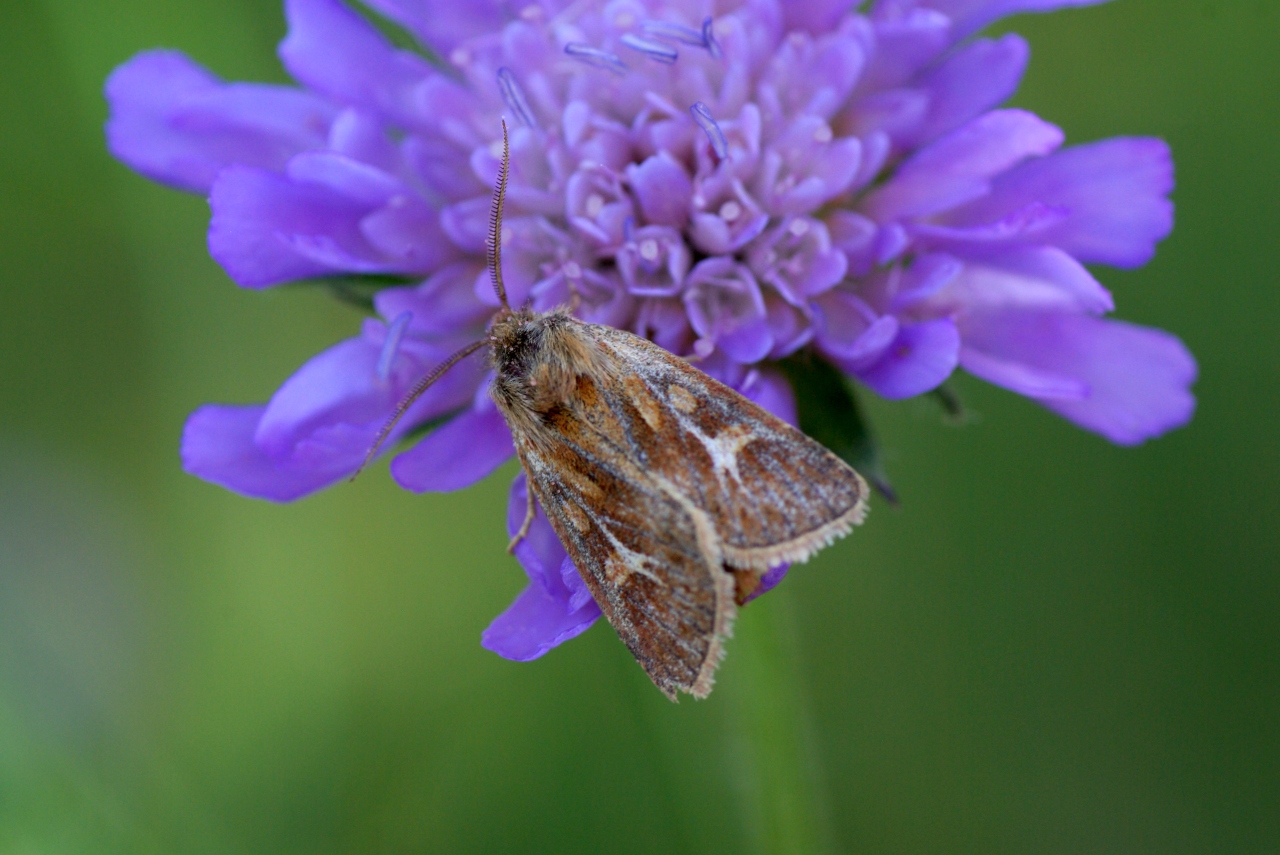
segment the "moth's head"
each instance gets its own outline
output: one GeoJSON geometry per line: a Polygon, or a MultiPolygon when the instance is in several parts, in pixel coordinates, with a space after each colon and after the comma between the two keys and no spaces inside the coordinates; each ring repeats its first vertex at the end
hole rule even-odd
{"type": "Polygon", "coordinates": [[[523,376],[530,370],[540,349],[545,330],[545,317],[526,309],[515,311],[500,310],[492,322],[489,333],[491,360],[499,375],[508,376],[523,376]]]}
{"type": "Polygon", "coordinates": [[[542,313],[522,309],[509,312],[499,311],[491,325],[489,336],[492,363],[499,376],[515,379],[529,378],[539,365],[544,365],[549,359],[563,361],[568,354],[563,353],[566,344],[565,327],[576,323],[564,310],[542,313]]]}

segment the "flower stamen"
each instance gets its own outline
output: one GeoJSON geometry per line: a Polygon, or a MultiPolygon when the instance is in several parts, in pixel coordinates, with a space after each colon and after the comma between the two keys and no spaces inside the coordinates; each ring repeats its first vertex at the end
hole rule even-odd
{"type": "Polygon", "coordinates": [[[688,45],[706,49],[713,58],[719,59],[722,55],[721,49],[713,34],[713,17],[706,17],[699,30],[672,22],[653,20],[647,20],[641,23],[641,30],[648,36],[665,41],[688,45]]]}
{"type": "Polygon", "coordinates": [[[584,44],[575,42],[566,44],[564,48],[565,54],[578,60],[588,65],[610,71],[621,76],[626,74],[629,68],[623,60],[615,54],[584,44]]]}
{"type": "Polygon", "coordinates": [[[719,158],[724,159],[728,157],[728,144],[724,133],[712,116],[710,110],[705,103],[699,101],[694,103],[690,108],[691,116],[707,136],[714,151],[719,158]]]}
{"type": "Polygon", "coordinates": [[[713,18],[709,16],[703,20],[701,36],[703,45],[713,59],[717,59],[721,58],[723,54],[720,46],[713,33],[713,18]]]}
{"type": "Polygon", "coordinates": [[[375,375],[379,386],[387,383],[404,334],[412,320],[413,314],[407,311],[397,316],[388,328],[385,340],[375,370],[375,375]]]}
{"type": "Polygon", "coordinates": [[[505,66],[499,68],[497,72],[498,85],[505,104],[525,126],[534,129],[539,128],[536,119],[520,85],[512,71],[505,66]]]}
{"type": "Polygon", "coordinates": [[[629,34],[624,34],[620,40],[627,47],[642,53],[652,60],[666,64],[674,64],[678,58],[678,52],[675,48],[629,34]]]}
{"type": "Polygon", "coordinates": [[[641,25],[641,29],[645,34],[655,38],[676,42],[692,46],[705,47],[703,35],[700,31],[678,24],[670,22],[653,20],[646,20],[641,25]]]}

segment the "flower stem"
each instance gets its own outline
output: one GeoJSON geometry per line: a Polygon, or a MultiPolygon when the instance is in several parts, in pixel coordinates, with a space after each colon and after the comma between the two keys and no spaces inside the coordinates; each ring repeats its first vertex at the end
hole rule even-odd
{"type": "Polygon", "coordinates": [[[832,851],[825,796],[815,749],[805,686],[796,666],[797,646],[790,596],[779,589],[747,607],[740,616],[731,649],[732,657],[721,684],[728,703],[730,757],[741,793],[748,837],[757,853],[807,855],[832,851]]]}

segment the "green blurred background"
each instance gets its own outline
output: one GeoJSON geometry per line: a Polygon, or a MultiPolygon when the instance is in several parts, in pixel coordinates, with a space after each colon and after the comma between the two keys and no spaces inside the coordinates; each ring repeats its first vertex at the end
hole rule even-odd
{"type": "Polygon", "coordinates": [[[204,252],[205,202],[152,185],[112,161],[103,148],[101,83],[115,65],[149,46],[180,47],[228,78],[284,79],[273,53],[284,24],[277,0],[2,0],[0,15],[0,241],[5,297],[0,317],[0,853],[798,852],[919,853],[1274,853],[1280,850],[1280,299],[1274,272],[1280,237],[1280,6],[1263,0],[1136,0],[1008,22],[1032,41],[1033,63],[1017,102],[1062,125],[1075,143],[1116,134],[1160,134],[1178,159],[1178,228],[1145,270],[1103,273],[1124,318],[1176,331],[1200,358],[1199,410],[1191,426],[1138,449],[1118,449],[1011,395],[970,380],[958,387],[981,421],[947,428],[929,405],[870,403],[904,506],[877,506],[866,526],[745,611],[712,698],[673,706],[659,695],[604,624],[531,665],[507,662],[479,648],[479,633],[525,583],[502,547],[507,470],[462,494],[416,497],[395,488],[384,471],[284,508],[237,497],[181,473],[176,450],[184,416],[200,403],[262,401],[306,357],[357,329],[355,313],[299,289],[256,294],[236,289],[204,252]]]}

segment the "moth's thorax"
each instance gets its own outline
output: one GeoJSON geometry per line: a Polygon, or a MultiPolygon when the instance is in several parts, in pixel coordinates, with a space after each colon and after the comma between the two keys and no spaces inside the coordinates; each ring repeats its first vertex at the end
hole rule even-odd
{"type": "Polygon", "coordinates": [[[490,330],[491,362],[495,372],[492,395],[509,422],[518,422],[569,403],[584,375],[595,377],[603,368],[598,337],[592,334],[593,327],[560,310],[543,314],[522,310],[498,318],[490,330]]]}

